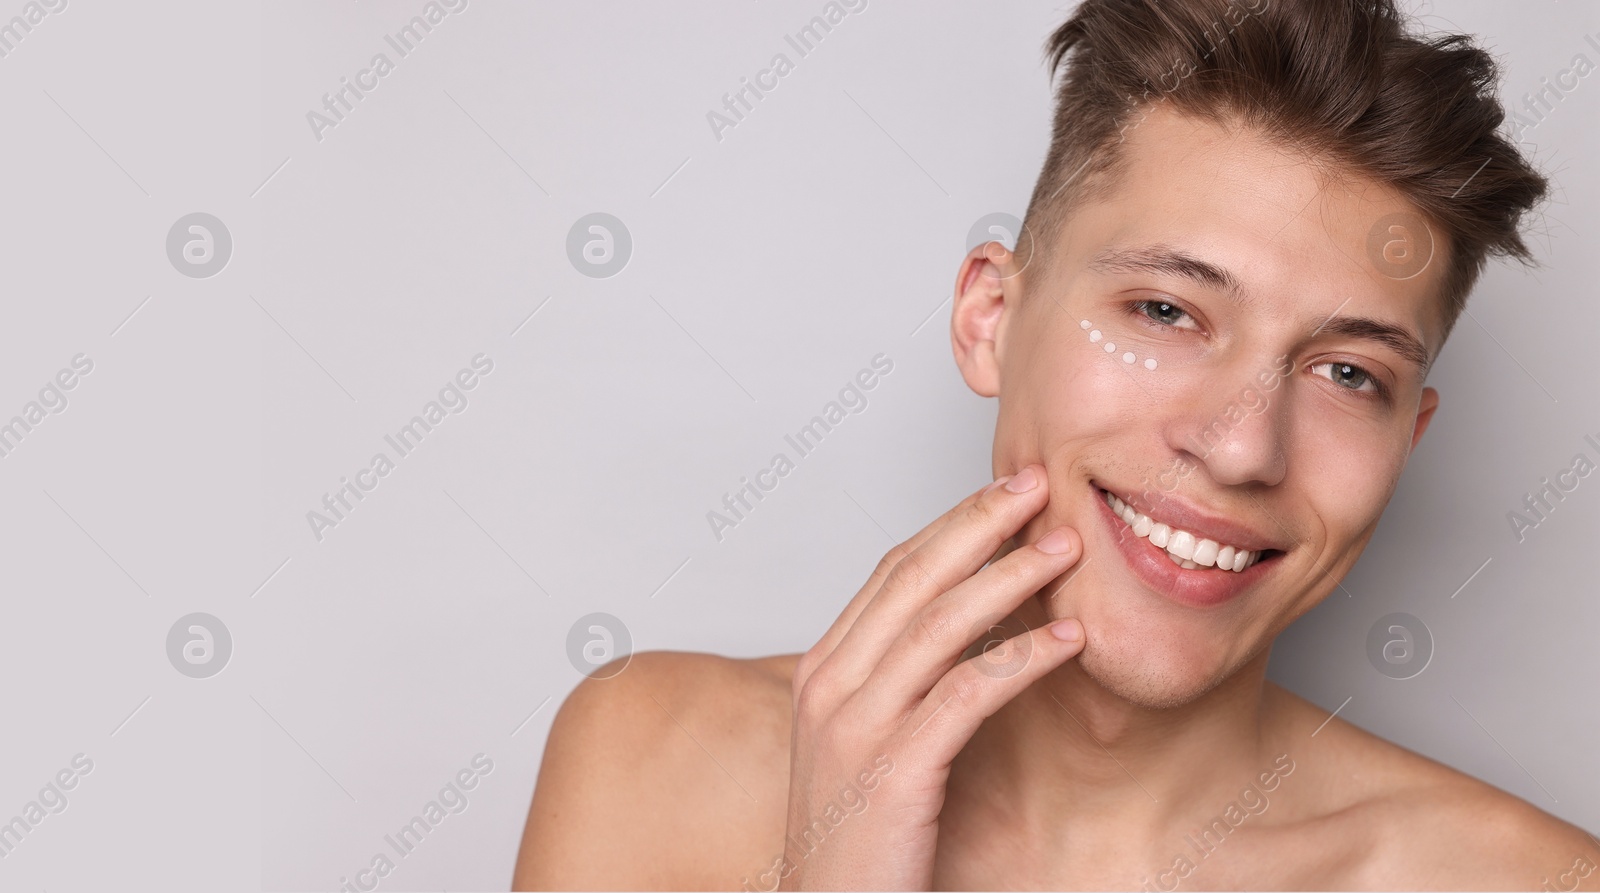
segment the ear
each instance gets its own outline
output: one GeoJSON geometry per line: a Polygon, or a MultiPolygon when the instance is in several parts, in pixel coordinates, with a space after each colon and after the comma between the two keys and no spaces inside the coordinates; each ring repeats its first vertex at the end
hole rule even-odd
{"type": "Polygon", "coordinates": [[[996,397],[1000,391],[1000,363],[1003,353],[1005,325],[1009,315],[1014,315],[1023,289],[1022,271],[1016,267],[1016,255],[999,242],[992,241],[971,250],[963,262],[957,276],[951,322],[951,337],[954,356],[964,380],[975,393],[985,397],[996,397]]]}
{"type": "Polygon", "coordinates": [[[1425,387],[1422,392],[1410,450],[1414,450],[1428,426],[1440,402],[1438,392],[1433,387],[1425,387]]]}

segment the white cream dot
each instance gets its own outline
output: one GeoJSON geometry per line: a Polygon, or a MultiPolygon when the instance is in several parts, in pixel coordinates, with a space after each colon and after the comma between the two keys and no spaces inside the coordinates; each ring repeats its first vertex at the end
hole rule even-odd
{"type": "Polygon", "coordinates": [[[1104,348],[1107,353],[1114,353],[1116,348],[1114,343],[1109,341],[1105,343],[1104,348]]]}
{"type": "Polygon", "coordinates": [[[1103,336],[1099,330],[1090,331],[1089,338],[1091,342],[1099,342],[1103,336]]]}
{"type": "Polygon", "coordinates": [[[1131,352],[1124,353],[1122,358],[1125,363],[1130,364],[1135,363],[1136,356],[1131,352]]]}
{"type": "Polygon", "coordinates": [[[1143,365],[1149,370],[1153,370],[1157,368],[1157,361],[1153,358],[1149,358],[1145,360],[1143,365]]]}
{"type": "Polygon", "coordinates": [[[1082,320],[1080,323],[1080,327],[1083,329],[1087,329],[1091,328],[1092,323],[1088,320],[1082,320]]]}

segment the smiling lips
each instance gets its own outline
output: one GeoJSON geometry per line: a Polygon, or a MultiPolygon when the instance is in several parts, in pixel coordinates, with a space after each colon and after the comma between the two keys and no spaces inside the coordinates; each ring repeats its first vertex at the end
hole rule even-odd
{"type": "Polygon", "coordinates": [[[1113,511],[1127,523],[1136,536],[1148,539],[1152,545],[1164,550],[1171,561],[1184,569],[1207,567],[1240,573],[1260,560],[1263,552],[1259,550],[1249,550],[1218,542],[1154,520],[1139,512],[1110,492],[1102,490],[1102,496],[1113,511]]]}

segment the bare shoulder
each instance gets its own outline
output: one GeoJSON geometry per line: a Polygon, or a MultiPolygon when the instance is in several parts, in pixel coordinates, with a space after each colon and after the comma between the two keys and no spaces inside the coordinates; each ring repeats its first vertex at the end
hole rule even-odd
{"type": "Polygon", "coordinates": [[[539,772],[513,880],[513,889],[739,889],[744,876],[755,877],[781,854],[787,795],[792,672],[799,654],[739,660],[703,653],[657,651],[634,654],[616,675],[614,663],[581,682],[563,704],[554,721],[539,772]]]}
{"type": "Polygon", "coordinates": [[[1345,862],[1347,887],[1369,889],[1600,890],[1600,841],[1583,829],[1561,819],[1508,792],[1338,718],[1327,720],[1327,711],[1278,688],[1294,718],[1292,726],[1319,732],[1305,747],[1306,782],[1322,805],[1312,826],[1327,840],[1344,841],[1361,854],[1345,862]]]}

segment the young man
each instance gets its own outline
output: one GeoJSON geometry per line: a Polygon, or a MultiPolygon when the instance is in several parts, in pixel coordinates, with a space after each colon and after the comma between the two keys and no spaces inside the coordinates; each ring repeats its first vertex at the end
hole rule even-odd
{"type": "Polygon", "coordinates": [[[992,463],[998,480],[889,553],[822,639],[805,654],[746,661],[679,653],[641,654],[616,678],[585,681],[562,707],[551,734],[514,879],[518,888],[805,889],[1600,889],[1600,844],[1586,833],[1486,784],[1365,732],[1264,680],[1273,638],[1337,587],[1365,547],[1440,399],[1424,380],[1488,255],[1528,256],[1516,226],[1546,187],[1501,135],[1492,60],[1464,38],[1410,38],[1390,0],[1085,0],[1050,42],[1052,64],[1063,69],[1051,147],[1015,254],[993,243],[969,254],[958,273],[951,331],[955,359],[971,389],[1000,400],[992,463]],[[1009,640],[963,660],[997,626],[1009,640]]]}

